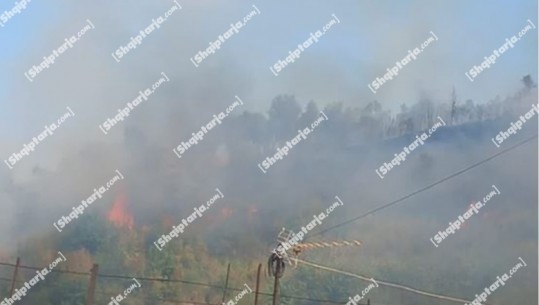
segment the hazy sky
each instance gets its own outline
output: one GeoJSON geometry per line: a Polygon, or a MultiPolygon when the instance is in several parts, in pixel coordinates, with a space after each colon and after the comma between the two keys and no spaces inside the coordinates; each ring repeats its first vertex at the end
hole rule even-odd
{"type": "MultiPolygon", "coordinates": [[[[454,128],[454,139],[435,138],[388,179],[379,180],[373,170],[396,151],[397,143],[369,146],[365,154],[338,147],[315,148],[303,155],[300,147],[280,170],[262,177],[254,163],[243,162],[263,151],[247,140],[235,144],[217,131],[188,158],[178,160],[171,149],[240,97],[245,103],[236,115],[246,110],[266,112],[274,96],[293,93],[304,106],[311,99],[321,106],[336,102],[360,107],[377,99],[386,109],[398,110],[401,103],[412,105],[425,96],[436,102],[448,102],[454,85],[461,103],[470,98],[478,103],[514,94],[522,88],[521,77],[530,74],[537,83],[537,28],[531,31],[472,83],[463,74],[531,22],[539,26],[536,0],[450,0],[442,1],[420,0],[287,0],[176,0],[183,7],[118,62],[110,55],[174,5],[173,0],[105,1],[32,0],[20,14],[14,16],[0,30],[0,230],[0,256],[7,246],[12,250],[23,235],[53,231],[51,224],[119,170],[126,174],[126,183],[108,194],[94,209],[108,209],[117,194],[127,194],[130,209],[150,221],[188,206],[218,186],[223,188],[231,206],[245,212],[247,206],[270,212],[259,224],[278,230],[272,211],[280,211],[270,199],[285,207],[322,202],[327,190],[339,190],[348,206],[339,213],[347,218],[426,185],[458,169],[498,152],[485,135],[499,131],[503,122],[490,122],[470,128],[454,128]],[[171,79],[105,136],[97,127],[161,77],[162,71],[171,79]],[[11,170],[2,163],[66,112],[68,106],[76,113],[11,170]],[[374,95],[366,86],[430,37],[432,31],[439,38],[374,95]],[[23,74],[86,25],[88,19],[96,26],[31,82],[23,74]],[[196,68],[189,59],[253,10],[254,4],[261,12],[196,68]],[[331,20],[335,14],[341,20],[276,77],[268,69],[331,20]]],[[[537,236],[526,212],[536,208],[536,149],[529,144],[426,192],[395,209],[424,209],[425,215],[399,223],[404,230],[386,231],[384,218],[365,219],[366,227],[345,227],[367,242],[371,241],[381,257],[403,257],[415,243],[425,242],[431,251],[427,236],[442,226],[429,216],[455,208],[461,209],[489,189],[491,183],[501,186],[506,197],[497,204],[507,209],[491,214],[482,221],[488,225],[481,233],[499,228],[501,233],[472,235],[487,241],[482,250],[487,253],[502,240],[513,242],[500,252],[536,255],[536,240],[526,245],[519,240],[537,236]],[[407,229],[426,235],[403,234],[407,229]],[[506,224],[519,227],[513,232],[506,224]]],[[[445,268],[455,268],[446,257],[433,253],[430,260],[445,268]]],[[[13,0],[0,1],[0,16],[17,5],[13,0]]],[[[533,134],[534,126],[527,125],[513,141],[533,134]]],[[[461,234],[462,244],[468,246],[468,235],[461,234]]],[[[243,226],[248,220],[243,219],[229,227],[243,226]]],[[[529,94],[520,106],[533,103],[529,94]]],[[[252,232],[241,227],[242,237],[252,232]]],[[[462,252],[452,251],[458,259],[462,252]]]]}
{"type": "MultiPolygon", "coordinates": [[[[537,80],[537,30],[530,31],[514,48],[502,55],[494,66],[483,73],[472,83],[463,74],[474,65],[479,65],[482,59],[527,25],[528,18],[537,25],[537,6],[535,0],[517,1],[315,1],[204,1],[178,0],[184,9],[177,12],[118,63],[109,55],[172,6],[173,1],[140,1],[135,5],[127,5],[120,1],[94,1],[90,3],[32,0],[22,12],[10,19],[0,31],[0,136],[6,146],[0,148],[0,153],[7,156],[44,129],[43,125],[58,119],[69,105],[77,115],[66,130],[60,130],[55,137],[67,139],[65,145],[92,139],[104,140],[96,126],[159,77],[160,72],[166,72],[172,80],[158,97],[160,106],[145,106],[144,111],[155,111],[155,119],[166,115],[172,107],[185,113],[185,119],[205,117],[231,103],[235,94],[246,100],[245,110],[266,111],[272,98],[279,94],[295,94],[302,103],[313,100],[320,104],[342,101],[348,105],[363,105],[376,99],[386,108],[395,109],[402,103],[412,104],[424,93],[436,101],[448,100],[453,84],[461,101],[470,98],[477,102],[485,102],[499,94],[503,97],[521,88],[520,79],[528,73],[537,80]],[[253,3],[262,11],[196,69],[188,60],[252,9],[253,3]],[[97,26],[30,83],[23,74],[85,25],[88,18],[97,26]],[[332,19],[333,13],[342,21],[303,53],[295,63],[288,65],[276,78],[268,68],[332,19]],[[433,31],[439,38],[374,95],[368,88],[368,84],[430,36],[433,31]]],[[[12,1],[2,1],[0,11],[9,10],[16,4],[12,1]]]]}

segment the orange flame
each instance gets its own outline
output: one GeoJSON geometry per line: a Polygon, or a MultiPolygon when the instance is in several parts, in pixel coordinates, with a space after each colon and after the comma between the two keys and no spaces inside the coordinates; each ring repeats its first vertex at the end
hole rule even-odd
{"type": "Polygon", "coordinates": [[[222,207],[220,213],[221,211],[221,216],[226,219],[227,218],[229,218],[233,213],[233,209],[228,207],[222,207]]]}
{"type": "Polygon", "coordinates": [[[118,227],[126,227],[130,230],[132,230],[134,222],[132,215],[126,210],[127,201],[126,196],[124,192],[120,192],[117,196],[113,204],[111,209],[107,215],[108,220],[113,224],[118,227]]]}
{"type": "Polygon", "coordinates": [[[171,227],[175,225],[177,225],[178,220],[169,215],[166,214],[162,216],[162,222],[163,226],[168,227],[166,228],[171,227]]]}
{"type": "Polygon", "coordinates": [[[248,207],[247,214],[247,219],[251,222],[256,220],[256,218],[258,210],[257,206],[253,204],[252,204],[248,207]]]}

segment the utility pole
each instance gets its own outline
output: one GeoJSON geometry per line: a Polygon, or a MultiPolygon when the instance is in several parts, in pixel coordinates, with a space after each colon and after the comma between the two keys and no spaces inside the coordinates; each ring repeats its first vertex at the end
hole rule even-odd
{"type": "Polygon", "coordinates": [[[230,267],[230,263],[228,263],[227,271],[226,276],[225,284],[223,293],[222,302],[223,303],[225,303],[226,294],[228,285],[229,277],[230,267]]]}
{"type": "Polygon", "coordinates": [[[94,299],[96,284],[96,280],[99,267],[98,264],[93,264],[93,266],[91,270],[90,280],[89,287],[87,292],[86,305],[94,305],[94,299]]]}
{"type": "MultiPolygon", "coordinates": [[[[276,253],[272,253],[268,261],[268,270],[270,274],[275,278],[274,282],[273,299],[272,305],[279,305],[279,279],[283,276],[285,268],[285,262],[283,257],[281,257],[276,253]]],[[[282,252],[283,255],[287,253],[282,252]]]]}
{"type": "Polygon", "coordinates": [[[254,305],[258,305],[259,286],[260,282],[260,276],[262,264],[260,264],[258,265],[257,276],[256,282],[255,295],[255,300],[254,305]]]}
{"type": "Polygon", "coordinates": [[[277,305],[281,304],[279,302],[279,279],[280,277],[276,275],[275,278],[274,283],[273,300],[272,305],[277,305]]]}
{"type": "Polygon", "coordinates": [[[11,287],[10,292],[10,297],[14,295],[13,294],[15,287],[16,278],[17,276],[20,263],[20,257],[17,257],[15,269],[13,275],[11,287]]]}

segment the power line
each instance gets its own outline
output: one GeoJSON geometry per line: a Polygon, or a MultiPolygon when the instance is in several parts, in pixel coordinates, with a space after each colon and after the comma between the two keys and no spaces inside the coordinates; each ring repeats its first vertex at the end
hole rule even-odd
{"type": "MultiPolygon", "coordinates": [[[[307,239],[313,236],[319,235],[370,215],[389,207],[418,194],[474,168],[487,162],[520,146],[536,138],[537,134],[519,143],[501,151],[485,159],[452,174],[420,189],[398,199],[373,209],[365,213],[351,219],[310,235],[307,239]]],[[[142,281],[150,281],[179,283],[202,286],[220,289],[225,288],[221,286],[211,284],[175,279],[166,279],[118,275],[104,274],[98,274],[97,277],[116,279],[131,279],[134,277],[142,281]]],[[[428,296],[452,301],[463,302],[472,302],[466,300],[435,294],[393,283],[381,281],[376,281],[384,285],[428,296]]],[[[339,273],[369,281],[369,278],[362,276],[300,260],[297,261],[314,267],[339,273]]],[[[323,300],[310,298],[283,295],[280,297],[291,299],[338,304],[346,303],[346,301],[323,300]]],[[[84,272],[65,270],[49,270],[52,272],[79,275],[90,275],[90,272],[84,272]]],[[[215,305],[215,304],[195,302],[191,301],[170,301],[178,303],[192,303],[202,305],[215,305]]],[[[43,268],[29,266],[19,265],[20,269],[42,270],[43,268]]],[[[14,264],[0,262],[0,265],[15,267],[17,266],[14,264]]],[[[227,290],[238,291],[242,291],[243,289],[228,287],[227,290]]],[[[272,293],[259,292],[260,295],[272,296],[272,293]]],[[[1,280],[11,280],[5,278],[1,280]]]]}
{"type": "MultiPolygon", "coordinates": [[[[215,285],[197,282],[188,281],[176,279],[170,279],[152,278],[142,277],[132,276],[116,275],[98,274],[97,276],[102,278],[123,279],[130,280],[134,277],[138,280],[143,281],[174,282],[187,284],[202,286],[219,289],[223,289],[224,286],[215,285]]],[[[342,304],[348,301],[343,301],[325,300],[309,298],[305,297],[291,296],[281,295],[282,298],[294,299],[301,300],[317,302],[321,302],[338,304],[342,304]]],[[[236,291],[243,291],[244,289],[237,288],[231,287],[227,287],[227,290],[236,291]]],[[[259,295],[273,296],[273,293],[259,292],[259,295]]]]}
{"type": "MultiPolygon", "coordinates": [[[[49,270],[49,272],[59,273],[63,273],[79,275],[90,275],[90,273],[88,272],[82,272],[66,270],[54,269],[53,270],[49,270]]],[[[42,268],[31,266],[19,265],[18,267],[21,269],[38,270],[42,270],[46,268],[42,268]]],[[[18,265],[13,264],[0,262],[0,265],[7,266],[15,267],[18,265]]]]}
{"type": "MultiPolygon", "coordinates": [[[[441,295],[421,290],[398,284],[379,280],[375,280],[378,285],[386,286],[403,290],[422,295],[440,299],[456,302],[470,303],[473,302],[468,300],[447,296],[441,295]]],[[[361,275],[356,274],[324,266],[298,259],[297,261],[304,264],[317,268],[338,273],[368,281],[372,280],[371,278],[361,275]]],[[[484,304],[489,305],[491,304],[485,303],[481,303],[484,304]]]]}
{"type": "Polygon", "coordinates": [[[0,277],[0,280],[4,281],[8,281],[11,282],[12,280],[12,279],[0,277]]]}
{"type": "MultiPolygon", "coordinates": [[[[141,281],[160,282],[180,283],[207,287],[221,289],[225,287],[206,283],[195,282],[177,279],[155,278],[144,277],[132,276],[121,275],[101,274],[97,274],[97,277],[113,279],[123,279],[130,280],[134,278],[141,281]]],[[[242,289],[227,288],[230,290],[242,291],[242,289]]]]}
{"type": "MultiPolygon", "coordinates": [[[[136,278],[137,280],[153,282],[180,283],[191,285],[195,285],[219,289],[223,289],[224,286],[215,285],[207,283],[196,282],[177,279],[169,279],[157,278],[143,277],[122,275],[106,274],[97,274],[97,277],[113,279],[121,279],[130,280],[136,278]]],[[[340,304],[346,303],[348,301],[325,300],[305,297],[293,296],[281,295],[282,298],[292,299],[315,302],[323,303],[340,304]]],[[[59,270],[51,270],[51,272],[79,275],[90,275],[90,273],[57,269],[59,270]]],[[[44,269],[39,267],[19,265],[19,268],[23,269],[40,270],[44,269]]],[[[227,290],[234,291],[243,291],[244,289],[237,288],[231,287],[227,287],[227,290]]],[[[17,265],[8,263],[0,262],[0,265],[7,266],[15,267],[17,265]]],[[[274,294],[265,292],[259,292],[259,295],[270,296],[274,294]]],[[[215,305],[206,303],[200,305],[215,305]]]]}
{"type": "Polygon", "coordinates": [[[319,235],[326,232],[337,228],[365,217],[396,204],[418,194],[431,188],[439,184],[455,177],[463,173],[487,162],[520,146],[536,138],[537,138],[537,134],[527,139],[501,151],[489,157],[463,169],[456,172],[437,181],[422,188],[400,198],[388,203],[370,210],[358,216],[335,225],[328,228],[314,233],[309,235],[304,239],[306,240],[314,236],[319,235]]]}

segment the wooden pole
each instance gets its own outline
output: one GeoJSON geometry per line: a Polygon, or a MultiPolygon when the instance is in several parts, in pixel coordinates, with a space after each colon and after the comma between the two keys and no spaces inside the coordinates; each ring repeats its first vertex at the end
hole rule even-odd
{"type": "Polygon", "coordinates": [[[223,292],[222,303],[225,303],[226,294],[228,285],[230,269],[230,263],[228,263],[227,272],[226,277],[224,290],[223,292]]]}
{"type": "Polygon", "coordinates": [[[259,286],[260,282],[260,277],[262,264],[260,264],[258,265],[257,276],[255,292],[255,300],[254,305],[258,305],[259,286]]]}
{"type": "Polygon", "coordinates": [[[279,295],[278,297],[279,291],[279,277],[277,276],[275,276],[274,286],[273,297],[273,301],[272,305],[278,305],[279,303],[279,295]]]}
{"type": "Polygon", "coordinates": [[[17,276],[20,263],[20,257],[17,257],[16,264],[12,279],[11,287],[10,292],[10,296],[13,296],[14,291],[15,287],[16,278],[17,276]]]}
{"type": "Polygon", "coordinates": [[[99,269],[98,264],[93,264],[93,266],[91,270],[91,276],[88,290],[87,292],[86,305],[94,305],[94,298],[96,285],[96,281],[98,270],[99,269]]]}

